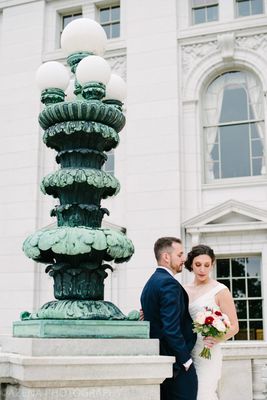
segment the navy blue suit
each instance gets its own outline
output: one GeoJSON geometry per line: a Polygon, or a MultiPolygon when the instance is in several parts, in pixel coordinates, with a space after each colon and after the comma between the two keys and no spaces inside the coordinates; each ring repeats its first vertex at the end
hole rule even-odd
{"type": "Polygon", "coordinates": [[[176,360],[173,367],[174,372],[173,377],[165,380],[161,386],[161,400],[195,400],[197,395],[197,379],[195,369],[192,364],[187,372],[183,366],[191,357],[190,353],[196,341],[196,334],[193,333],[192,321],[188,309],[188,297],[186,292],[177,280],[167,271],[158,267],[154,273],[147,282],[142,292],[141,299],[141,304],[144,314],[144,319],[150,322],[150,337],[160,339],[160,355],[175,356],[176,360]]]}

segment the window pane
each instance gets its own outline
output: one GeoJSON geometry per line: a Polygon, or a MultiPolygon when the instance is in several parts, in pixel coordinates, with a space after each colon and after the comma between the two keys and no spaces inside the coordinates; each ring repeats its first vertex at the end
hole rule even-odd
{"type": "Polygon", "coordinates": [[[252,175],[255,176],[261,175],[262,165],[262,158],[257,158],[252,160],[252,169],[253,167],[252,175]]]}
{"type": "Polygon", "coordinates": [[[205,95],[204,108],[204,131],[205,135],[206,177],[207,182],[217,179],[235,178],[248,176],[258,176],[262,174],[264,163],[264,143],[265,129],[263,119],[263,97],[261,85],[257,78],[248,72],[232,71],[221,75],[214,80],[209,86],[205,95]],[[254,119],[258,122],[249,122],[254,119]]]}
{"type": "Polygon", "coordinates": [[[231,292],[231,288],[230,279],[217,279],[218,281],[219,282],[223,284],[228,287],[228,288],[231,292]]]}
{"type": "Polygon", "coordinates": [[[114,174],[114,151],[111,151],[107,153],[108,158],[105,164],[104,163],[104,168],[105,172],[110,172],[108,173],[114,174]]]}
{"type": "Polygon", "coordinates": [[[220,174],[220,166],[218,162],[216,164],[216,161],[213,165],[213,171],[214,179],[219,179],[221,177],[220,174]]]}
{"type": "Polygon", "coordinates": [[[232,259],[232,276],[237,277],[244,277],[245,275],[245,259],[243,258],[235,258],[237,259],[232,259]]]}
{"type": "Polygon", "coordinates": [[[252,140],[251,144],[252,148],[252,156],[254,157],[258,157],[263,155],[263,147],[260,139],[256,140],[252,140]]]}
{"type": "Polygon", "coordinates": [[[69,22],[71,22],[72,18],[72,16],[63,16],[63,29],[66,27],[69,22]]]}
{"type": "Polygon", "coordinates": [[[258,256],[251,256],[247,258],[247,276],[254,277],[260,277],[261,275],[261,258],[258,256]]]}
{"type": "Polygon", "coordinates": [[[262,300],[249,300],[249,315],[250,319],[255,319],[262,318],[262,300]]]}
{"type": "Polygon", "coordinates": [[[251,321],[249,324],[250,329],[249,334],[250,332],[250,340],[264,340],[263,335],[263,322],[261,321],[251,321]]]}
{"type": "Polygon", "coordinates": [[[248,335],[247,322],[244,321],[240,321],[239,324],[239,332],[234,336],[235,340],[248,340],[248,335]]]}
{"type": "Polygon", "coordinates": [[[260,280],[255,278],[250,278],[252,279],[248,279],[247,284],[248,282],[248,297],[261,297],[261,282],[260,280]]]}
{"type": "Polygon", "coordinates": [[[233,297],[235,298],[239,298],[246,297],[246,290],[245,279],[233,279],[233,297]]]}
{"type": "Polygon", "coordinates": [[[261,0],[252,0],[251,3],[252,14],[258,14],[263,13],[263,1],[261,0]]]}
{"type": "Polygon", "coordinates": [[[218,259],[216,262],[217,279],[218,278],[225,277],[229,277],[230,275],[230,263],[229,259],[218,259]]]}
{"type": "Polygon", "coordinates": [[[63,30],[70,22],[78,18],[81,18],[82,17],[82,13],[76,13],[74,14],[63,16],[62,25],[63,30]]]}
{"type": "Polygon", "coordinates": [[[246,1],[241,1],[237,3],[237,15],[241,17],[250,15],[250,5],[248,0],[246,1]]]}
{"type": "Polygon", "coordinates": [[[109,22],[110,18],[110,9],[108,8],[104,8],[106,9],[100,9],[100,23],[102,23],[109,22]]]}
{"type": "Polygon", "coordinates": [[[243,124],[239,125],[233,125],[222,127],[220,129],[221,169],[222,174],[221,178],[239,177],[251,175],[250,160],[249,130],[247,124],[243,124]]]}
{"type": "Polygon", "coordinates": [[[111,36],[110,31],[110,25],[104,25],[102,26],[104,30],[106,33],[108,40],[111,36]]]}
{"type": "Polygon", "coordinates": [[[193,9],[193,20],[194,24],[197,24],[206,22],[206,17],[205,8],[200,8],[196,9],[193,9]]]}
{"type": "Polygon", "coordinates": [[[239,121],[248,120],[248,112],[247,105],[248,101],[246,89],[242,88],[226,88],[224,89],[222,106],[220,116],[220,123],[224,122],[239,121]]]}
{"type": "Polygon", "coordinates": [[[218,20],[218,7],[216,4],[215,6],[211,6],[207,8],[207,21],[214,21],[218,20]]]}
{"type": "Polygon", "coordinates": [[[247,301],[245,300],[235,300],[236,309],[237,313],[238,319],[246,319],[248,318],[247,311],[247,301]]]}
{"type": "Polygon", "coordinates": [[[263,336],[262,319],[263,319],[262,302],[261,277],[261,257],[256,255],[254,256],[243,256],[232,258],[216,259],[216,279],[221,283],[226,285],[232,293],[236,309],[239,322],[240,331],[234,338],[234,340],[249,340],[249,333],[254,341],[257,336],[261,341],[263,336]]]}
{"type": "Polygon", "coordinates": [[[260,139],[261,135],[260,136],[259,131],[262,131],[263,127],[261,123],[251,123],[250,126],[251,134],[251,138],[254,139],[260,139]]]}
{"type": "Polygon", "coordinates": [[[213,160],[215,161],[219,160],[219,147],[217,143],[216,143],[212,146],[212,150],[208,152],[210,153],[208,154],[211,154],[213,160]]]}
{"type": "Polygon", "coordinates": [[[117,24],[112,24],[111,29],[111,33],[112,31],[111,36],[113,38],[115,38],[120,36],[120,23],[115,23],[117,24]]]}
{"type": "Polygon", "coordinates": [[[111,10],[111,20],[113,21],[120,20],[120,8],[119,6],[117,7],[112,7],[111,10]]]}

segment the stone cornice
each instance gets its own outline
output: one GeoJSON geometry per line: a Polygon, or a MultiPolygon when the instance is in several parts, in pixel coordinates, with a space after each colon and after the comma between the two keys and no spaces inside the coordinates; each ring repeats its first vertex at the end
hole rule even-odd
{"type": "MultiPolygon", "coordinates": [[[[0,0],[0,10],[5,8],[10,7],[17,6],[30,3],[36,3],[36,1],[37,0],[3,0],[2,1],[0,0]]],[[[38,0],[37,1],[41,2],[44,2],[44,0],[38,0]]]]}
{"type": "Polygon", "coordinates": [[[231,232],[250,231],[267,230],[267,223],[259,222],[252,222],[254,223],[249,222],[251,223],[247,223],[225,224],[219,224],[205,225],[194,227],[186,227],[186,232],[191,234],[202,233],[216,233],[231,232]]]}
{"type": "Polygon", "coordinates": [[[225,23],[218,23],[218,21],[215,23],[201,26],[199,25],[193,26],[178,33],[177,40],[182,43],[183,42],[191,42],[195,43],[198,37],[201,41],[206,40],[210,40],[218,35],[216,34],[234,32],[237,34],[247,34],[252,35],[261,33],[266,31],[267,19],[265,13],[256,17],[235,19],[233,21],[225,23]]]}
{"type": "Polygon", "coordinates": [[[233,360],[240,359],[266,359],[267,355],[267,343],[263,341],[242,341],[238,342],[229,342],[221,344],[223,351],[223,359],[226,360],[235,359],[233,360]]]}

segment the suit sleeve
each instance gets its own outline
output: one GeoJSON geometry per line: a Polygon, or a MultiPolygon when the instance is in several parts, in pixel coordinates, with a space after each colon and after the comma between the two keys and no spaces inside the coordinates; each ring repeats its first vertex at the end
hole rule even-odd
{"type": "Polygon", "coordinates": [[[160,290],[160,313],[162,325],[163,339],[166,343],[171,351],[176,358],[176,361],[180,364],[185,364],[191,357],[186,344],[181,328],[182,321],[182,317],[184,310],[184,295],[181,288],[180,288],[175,280],[169,280],[163,284],[160,290]]]}

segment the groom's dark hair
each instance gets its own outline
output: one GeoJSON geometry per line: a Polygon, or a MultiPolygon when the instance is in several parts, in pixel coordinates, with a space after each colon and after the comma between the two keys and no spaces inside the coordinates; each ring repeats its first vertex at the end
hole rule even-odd
{"type": "Polygon", "coordinates": [[[182,243],[181,239],[174,237],[162,237],[157,240],[154,245],[154,252],[156,260],[159,261],[160,257],[162,253],[167,251],[171,249],[173,243],[177,243],[182,244],[182,243]]]}

